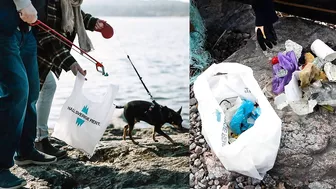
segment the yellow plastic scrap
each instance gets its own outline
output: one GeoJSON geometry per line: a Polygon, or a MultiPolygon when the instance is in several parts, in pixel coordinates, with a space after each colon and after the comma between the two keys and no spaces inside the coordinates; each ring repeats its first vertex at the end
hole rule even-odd
{"type": "Polygon", "coordinates": [[[317,68],[313,63],[307,63],[304,68],[299,74],[300,79],[301,83],[301,88],[304,88],[310,85],[312,81],[322,80],[323,81],[328,81],[326,74],[322,71],[317,68]]]}
{"type": "Polygon", "coordinates": [[[305,64],[312,63],[313,63],[313,62],[315,58],[311,53],[305,53],[304,57],[305,55],[305,64]]]}

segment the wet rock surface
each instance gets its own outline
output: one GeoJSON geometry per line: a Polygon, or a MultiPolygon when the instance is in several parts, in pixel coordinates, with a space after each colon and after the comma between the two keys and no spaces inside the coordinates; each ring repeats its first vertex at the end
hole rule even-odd
{"type": "MultiPolygon", "coordinates": [[[[312,114],[305,116],[297,116],[288,108],[283,109],[282,111],[276,110],[277,113],[283,122],[281,143],[276,162],[273,169],[269,171],[265,178],[261,181],[237,174],[226,171],[217,158],[208,147],[206,143],[201,144],[196,142],[202,137],[201,132],[202,127],[199,114],[197,110],[197,103],[192,90],[190,96],[192,100],[190,105],[193,109],[190,116],[191,129],[190,142],[194,143],[202,148],[208,148],[203,154],[198,154],[191,149],[190,168],[195,173],[202,169],[205,173],[203,178],[193,178],[193,188],[281,188],[336,188],[336,115],[319,108],[312,114]],[[195,164],[196,159],[202,161],[201,165],[195,164]],[[208,181],[204,187],[202,182],[205,178],[208,181]]],[[[305,20],[293,17],[281,18],[274,26],[279,38],[278,45],[274,48],[264,52],[260,48],[256,42],[254,36],[244,39],[245,45],[237,40],[237,43],[232,42],[231,47],[239,49],[233,53],[227,55],[217,54],[215,50],[207,48],[214,58],[220,63],[224,58],[226,62],[237,62],[243,64],[252,68],[256,79],[262,89],[272,81],[272,68],[270,61],[272,57],[285,50],[285,41],[289,39],[303,46],[304,49],[309,49],[312,42],[316,39],[320,39],[325,42],[335,50],[336,40],[336,31],[327,27],[305,20]]],[[[216,13],[218,7],[214,7],[211,3],[200,5],[201,9],[213,10],[211,14],[202,14],[209,17],[204,19],[210,25],[212,20],[216,18],[220,20],[216,13]]],[[[217,37],[212,36],[208,37],[209,46],[214,45],[217,37]]],[[[249,29],[237,32],[249,34],[249,29]]],[[[275,109],[272,98],[269,99],[275,109]]],[[[222,47],[217,47],[217,49],[225,49],[222,47]]],[[[223,30],[219,26],[217,30],[223,30]]]]}
{"type": "Polygon", "coordinates": [[[189,152],[188,145],[188,133],[176,133],[169,128],[163,129],[172,139],[179,144],[173,145],[162,136],[157,135],[158,142],[157,143],[152,140],[152,129],[142,129],[136,130],[135,136],[135,140],[140,142],[140,146],[134,145],[130,140],[122,141],[122,130],[118,129],[108,128],[105,133],[100,145],[96,152],[90,159],[81,152],[53,138],[51,143],[68,151],[68,157],[60,160],[56,164],[45,166],[29,166],[21,167],[15,166],[12,170],[16,175],[26,179],[27,183],[26,188],[57,188],[61,189],[84,188],[88,187],[91,189],[111,188],[115,189],[124,188],[166,188],[170,189],[181,188],[189,188],[188,177],[189,176],[188,163],[189,152]]]}

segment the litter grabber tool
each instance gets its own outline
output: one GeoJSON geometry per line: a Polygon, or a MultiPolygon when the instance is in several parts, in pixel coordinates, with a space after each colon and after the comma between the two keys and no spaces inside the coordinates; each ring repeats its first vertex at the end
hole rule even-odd
{"type": "Polygon", "coordinates": [[[34,23],[30,25],[35,26],[37,26],[43,30],[49,33],[59,40],[59,41],[63,43],[74,50],[78,53],[80,54],[91,62],[95,64],[96,66],[96,70],[100,73],[105,76],[108,76],[108,73],[105,72],[104,65],[91,56],[86,52],[82,49],[73,43],[65,37],[57,32],[44,23],[39,20],[38,20],[34,23]],[[72,48],[75,47],[76,49],[72,48]],[[85,55],[87,56],[84,56],[85,55]]]}

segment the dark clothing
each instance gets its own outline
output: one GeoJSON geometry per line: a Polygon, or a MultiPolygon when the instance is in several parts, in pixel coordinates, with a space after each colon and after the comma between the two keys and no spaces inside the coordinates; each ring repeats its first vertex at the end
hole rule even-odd
{"type": "MultiPolygon", "coordinates": [[[[0,159],[0,169],[8,169],[14,165],[13,158],[15,151],[19,154],[25,156],[32,152],[34,148],[34,142],[36,135],[36,126],[37,122],[36,111],[36,103],[39,93],[39,83],[37,63],[37,55],[36,40],[31,32],[23,33],[16,29],[14,24],[7,22],[12,29],[2,30],[0,33],[0,124],[0,148],[1,152],[0,159]]],[[[13,5],[11,8],[14,9],[13,5]]]]}
{"type": "Polygon", "coordinates": [[[19,25],[21,19],[20,18],[13,0],[1,0],[0,7],[0,32],[2,35],[11,36],[13,35],[19,25]]]}
{"type": "Polygon", "coordinates": [[[274,8],[274,4],[272,0],[254,0],[252,3],[252,7],[256,15],[256,20],[255,22],[256,26],[267,26],[271,25],[277,21],[278,20],[278,16],[277,16],[274,8]]]}
{"type": "MultiPolygon", "coordinates": [[[[72,64],[76,63],[75,59],[70,53],[71,48],[67,46],[49,33],[39,28],[37,33],[38,49],[38,60],[40,80],[41,89],[46,77],[50,71],[53,71],[57,78],[59,78],[62,70],[69,71],[72,64]]],[[[61,25],[62,17],[62,12],[60,2],[59,0],[48,0],[45,23],[50,27],[59,33],[63,35],[68,39],[73,42],[76,36],[76,32],[70,33],[64,33],[62,29],[62,23],[61,25]]],[[[82,15],[84,19],[84,23],[86,30],[94,31],[94,29],[98,19],[93,17],[89,14],[87,14],[82,11],[82,15]]]]}

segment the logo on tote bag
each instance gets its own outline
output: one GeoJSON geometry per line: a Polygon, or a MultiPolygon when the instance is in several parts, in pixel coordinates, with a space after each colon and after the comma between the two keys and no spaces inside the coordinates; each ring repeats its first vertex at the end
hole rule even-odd
{"type": "MultiPolygon", "coordinates": [[[[79,117],[78,117],[76,121],[77,126],[82,126],[84,124],[85,120],[79,117]]],[[[85,114],[86,116],[88,114],[88,110],[89,110],[88,106],[84,106],[81,112],[85,114]]]]}
{"type": "Polygon", "coordinates": [[[75,110],[74,108],[70,107],[68,107],[68,111],[69,110],[75,114],[79,116],[76,120],[76,124],[79,128],[80,127],[86,122],[84,121],[87,121],[93,124],[100,126],[100,122],[97,121],[87,116],[89,109],[89,108],[87,105],[83,107],[81,111],[75,110]]]}

